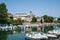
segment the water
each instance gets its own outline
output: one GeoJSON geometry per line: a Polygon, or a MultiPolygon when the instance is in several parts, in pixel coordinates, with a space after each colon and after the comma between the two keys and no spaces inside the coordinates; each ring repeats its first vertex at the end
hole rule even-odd
{"type": "Polygon", "coordinates": [[[8,35],[7,40],[25,40],[24,37],[25,37],[25,33],[20,33],[18,34],[8,35]]]}
{"type": "MultiPolygon", "coordinates": [[[[8,35],[7,37],[7,40],[26,40],[25,37],[25,33],[19,33],[17,34],[8,35]]],[[[53,39],[56,40],[60,40],[60,36],[58,39],[53,39]]]]}
{"type": "MultiPolygon", "coordinates": [[[[3,35],[1,31],[0,36],[0,40],[25,40],[25,33],[21,33],[13,34],[9,34],[10,32],[9,33],[3,32],[3,35]]],[[[60,40],[60,37],[57,39],[55,40],[60,40]]],[[[58,30],[60,30],[60,28],[55,29],[58,30]]],[[[37,33],[38,33],[38,32],[37,31],[37,33]]],[[[41,32],[40,31],[40,33],[41,33],[41,32]]],[[[42,32],[42,34],[43,34],[43,33],[42,32]]]]}
{"type": "MultiPolygon", "coordinates": [[[[11,34],[6,34],[6,32],[2,33],[0,33],[0,40],[26,40],[25,38],[25,34],[27,33],[23,33],[11,34]]],[[[57,39],[53,38],[56,40],[60,40],[60,35],[57,39]]],[[[39,33],[38,31],[37,33],[39,33]]],[[[40,31],[40,33],[41,33],[41,32],[40,31]]],[[[43,34],[43,33],[42,32],[42,34],[43,34]]]]}

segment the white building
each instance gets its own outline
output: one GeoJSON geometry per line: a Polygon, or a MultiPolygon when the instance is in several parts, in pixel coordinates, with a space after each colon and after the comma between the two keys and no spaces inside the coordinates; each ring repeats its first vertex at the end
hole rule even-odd
{"type": "Polygon", "coordinates": [[[42,19],[43,21],[43,18],[39,17],[38,17],[32,13],[32,11],[29,12],[31,13],[26,14],[28,13],[15,13],[17,14],[13,16],[13,19],[16,20],[20,18],[21,18],[21,20],[29,21],[29,23],[32,19],[32,17],[36,17],[38,22],[39,21],[42,19]]]}

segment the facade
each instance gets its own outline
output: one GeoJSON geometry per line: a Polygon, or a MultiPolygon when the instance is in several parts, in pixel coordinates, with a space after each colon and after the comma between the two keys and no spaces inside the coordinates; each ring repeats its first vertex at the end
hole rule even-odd
{"type": "Polygon", "coordinates": [[[13,19],[16,20],[20,18],[22,19],[20,20],[24,20],[30,22],[32,19],[32,17],[36,17],[38,22],[42,19],[43,21],[43,18],[39,17],[38,17],[32,13],[32,12],[31,10],[28,14],[26,13],[15,13],[17,14],[13,16],[13,19]]]}
{"type": "Polygon", "coordinates": [[[36,17],[38,22],[41,22],[41,19],[43,23],[44,21],[43,17],[40,17],[38,16],[36,17]]]}
{"type": "Polygon", "coordinates": [[[25,13],[15,13],[17,14],[13,16],[13,19],[16,20],[20,18],[23,20],[25,20],[27,16],[27,14],[25,13]]]}

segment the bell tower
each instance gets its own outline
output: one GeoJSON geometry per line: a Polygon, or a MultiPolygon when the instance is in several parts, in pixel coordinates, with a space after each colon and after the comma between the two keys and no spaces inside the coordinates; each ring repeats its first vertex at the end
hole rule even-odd
{"type": "Polygon", "coordinates": [[[32,11],[29,12],[32,13],[32,11]]]}

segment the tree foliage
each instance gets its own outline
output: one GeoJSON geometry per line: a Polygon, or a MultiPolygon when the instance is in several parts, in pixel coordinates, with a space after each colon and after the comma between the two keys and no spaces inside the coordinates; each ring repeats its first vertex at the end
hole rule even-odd
{"type": "Polygon", "coordinates": [[[7,18],[7,24],[12,24],[13,22],[13,16],[11,14],[11,16],[7,18]]]}
{"type": "Polygon", "coordinates": [[[40,21],[42,25],[43,21],[43,20],[41,19],[40,21]]]}
{"type": "Polygon", "coordinates": [[[22,25],[23,22],[24,21],[19,18],[18,20],[14,20],[13,23],[15,25],[22,25]]]}
{"type": "Polygon", "coordinates": [[[50,16],[46,15],[44,15],[43,18],[44,18],[44,22],[48,22],[49,23],[53,22],[54,18],[50,16]]]}
{"type": "Polygon", "coordinates": [[[5,3],[0,3],[0,23],[7,23],[7,16],[8,18],[7,13],[7,9],[5,3]]]}
{"type": "Polygon", "coordinates": [[[56,19],[59,20],[60,20],[60,18],[56,19]]]}
{"type": "Polygon", "coordinates": [[[31,23],[32,22],[37,22],[37,18],[36,17],[32,17],[31,23]]]}
{"type": "Polygon", "coordinates": [[[57,22],[60,23],[60,18],[59,19],[58,17],[57,22]]]}

